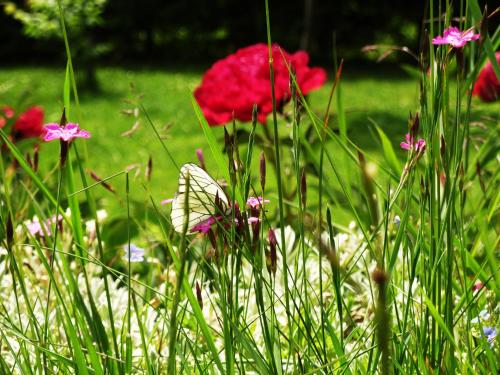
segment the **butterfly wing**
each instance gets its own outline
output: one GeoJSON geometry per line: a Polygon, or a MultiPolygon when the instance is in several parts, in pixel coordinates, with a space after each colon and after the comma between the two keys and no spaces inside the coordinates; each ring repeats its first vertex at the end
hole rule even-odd
{"type": "Polygon", "coordinates": [[[206,172],[194,164],[190,163],[182,166],[180,171],[178,191],[172,203],[171,220],[176,232],[182,233],[186,214],[184,207],[186,196],[188,193],[188,211],[187,209],[188,233],[195,226],[209,219],[219,213],[215,203],[216,198],[218,195],[224,213],[228,210],[229,204],[228,198],[218,183],[206,172]],[[189,181],[189,187],[187,190],[187,178],[189,181]]]}

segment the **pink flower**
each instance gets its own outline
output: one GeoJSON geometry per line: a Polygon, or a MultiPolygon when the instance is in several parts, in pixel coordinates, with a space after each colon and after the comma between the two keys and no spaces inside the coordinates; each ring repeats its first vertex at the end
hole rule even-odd
{"type": "Polygon", "coordinates": [[[472,290],[473,292],[477,292],[481,290],[484,286],[484,284],[479,280],[477,280],[472,286],[472,290]]]}
{"type": "Polygon", "coordinates": [[[422,139],[417,140],[419,141],[414,142],[413,138],[408,132],[405,137],[406,141],[407,142],[401,142],[400,145],[401,148],[409,151],[413,149],[417,152],[423,151],[425,149],[426,145],[425,141],[422,139]]]}
{"type": "Polygon", "coordinates": [[[207,233],[210,231],[211,227],[217,220],[215,217],[210,217],[210,218],[206,220],[201,222],[193,227],[191,230],[192,234],[194,232],[198,232],[206,234],[207,233]]]}
{"type": "Polygon", "coordinates": [[[32,236],[39,235],[44,238],[46,232],[47,236],[51,236],[51,230],[48,224],[44,223],[40,223],[37,218],[34,218],[33,220],[26,223],[26,226],[29,232],[32,236]]]}
{"type": "Polygon", "coordinates": [[[13,109],[9,106],[6,106],[2,109],[4,113],[6,118],[9,119],[14,117],[15,113],[13,109]]]}
{"type": "Polygon", "coordinates": [[[15,113],[13,109],[12,108],[8,106],[4,106],[0,111],[0,128],[4,127],[7,122],[7,120],[12,118],[13,117],[15,113]]]}
{"type": "Polygon", "coordinates": [[[48,236],[52,236],[51,225],[61,221],[63,219],[62,215],[58,215],[58,219],[56,219],[55,214],[53,217],[48,219],[44,222],[40,222],[36,216],[30,221],[26,222],[26,226],[29,232],[33,236],[38,235],[43,237],[47,234],[48,236]]]}
{"type": "Polygon", "coordinates": [[[448,44],[455,48],[460,48],[464,46],[467,42],[472,41],[479,39],[480,34],[474,34],[473,29],[466,30],[462,32],[458,28],[454,27],[450,27],[445,29],[442,36],[438,36],[432,39],[432,44],[439,45],[448,44]]]}
{"type": "Polygon", "coordinates": [[[264,198],[260,196],[258,197],[249,197],[247,200],[247,206],[254,209],[262,206],[262,203],[269,203],[270,201],[266,199],[262,199],[264,198]]]}
{"type": "MultiPolygon", "coordinates": [[[[474,85],[472,95],[477,96],[484,102],[492,102],[500,99],[500,83],[493,69],[492,63],[489,59],[485,65],[480,72],[474,85]]],[[[500,65],[500,50],[495,55],[497,61],[500,65]]]]}
{"type": "Polygon", "coordinates": [[[171,204],[174,200],[174,198],[169,198],[164,200],[163,200],[159,203],[162,205],[171,204]]]}
{"type": "Polygon", "coordinates": [[[206,169],[205,161],[202,149],[201,148],[197,148],[199,149],[196,149],[196,154],[199,161],[199,164],[202,169],[206,169]]]}
{"type": "Polygon", "coordinates": [[[69,142],[76,138],[90,138],[90,132],[80,129],[78,124],[72,123],[68,123],[66,126],[62,127],[59,124],[53,123],[44,126],[46,133],[44,137],[44,141],[48,142],[54,140],[59,139],[65,142],[69,142]]]}
{"type": "MultiPolygon", "coordinates": [[[[268,48],[267,44],[257,44],[240,49],[223,59],[218,61],[205,73],[201,85],[195,90],[194,95],[200,106],[208,122],[211,126],[224,124],[232,120],[233,116],[240,121],[247,122],[252,120],[252,112],[254,104],[258,105],[258,122],[265,124],[267,115],[272,112],[268,48]]],[[[313,90],[322,86],[326,80],[326,72],[321,68],[312,68],[308,66],[309,60],[308,54],[302,50],[290,55],[275,43],[272,47],[273,52],[275,76],[275,90],[276,100],[279,106],[290,100],[291,94],[289,83],[290,79],[287,64],[296,72],[297,83],[304,95],[313,90]]]]}
{"type": "Polygon", "coordinates": [[[250,224],[254,224],[260,222],[260,218],[251,216],[251,217],[248,218],[248,223],[250,224]]]}

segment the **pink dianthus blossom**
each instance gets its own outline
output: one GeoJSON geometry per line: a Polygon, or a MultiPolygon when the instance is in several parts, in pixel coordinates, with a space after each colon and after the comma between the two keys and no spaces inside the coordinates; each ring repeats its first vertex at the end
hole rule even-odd
{"type": "Polygon", "coordinates": [[[445,29],[442,36],[438,36],[432,39],[432,44],[437,45],[441,45],[448,44],[455,48],[460,48],[464,46],[467,42],[472,41],[479,39],[480,34],[474,34],[473,29],[466,30],[462,32],[458,28],[454,27],[450,27],[445,29]]]}
{"type": "Polygon", "coordinates": [[[69,142],[76,138],[90,138],[90,133],[85,130],[81,130],[78,124],[73,123],[69,123],[64,127],[55,123],[51,123],[44,126],[46,133],[44,137],[44,141],[48,142],[54,140],[59,139],[65,142],[69,142]]]}
{"type": "Polygon", "coordinates": [[[247,206],[249,206],[251,208],[258,208],[263,205],[261,204],[263,203],[267,203],[271,202],[267,199],[265,199],[261,196],[257,197],[249,197],[247,200],[247,206]]]}
{"type": "Polygon", "coordinates": [[[191,233],[198,232],[206,234],[210,231],[212,225],[222,217],[216,218],[212,216],[206,220],[203,221],[194,226],[191,230],[191,233]]]}
{"type": "Polygon", "coordinates": [[[36,216],[30,221],[26,222],[26,226],[29,232],[33,236],[38,235],[42,237],[46,234],[50,236],[52,235],[51,226],[53,224],[62,221],[63,217],[62,215],[58,215],[57,221],[55,214],[53,217],[48,219],[44,222],[40,222],[36,216]]]}
{"type": "Polygon", "coordinates": [[[417,152],[423,151],[425,149],[426,145],[425,141],[422,139],[417,140],[419,141],[414,141],[412,136],[408,133],[407,133],[405,137],[406,142],[401,142],[400,145],[401,148],[409,151],[413,149],[417,152]]]}

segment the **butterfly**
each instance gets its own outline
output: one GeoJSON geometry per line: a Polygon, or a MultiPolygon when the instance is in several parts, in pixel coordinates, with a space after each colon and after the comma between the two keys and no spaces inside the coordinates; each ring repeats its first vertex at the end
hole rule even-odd
{"type": "Polygon", "coordinates": [[[193,163],[187,163],[182,166],[180,170],[178,190],[172,202],[171,218],[172,224],[176,232],[183,233],[185,219],[188,223],[188,233],[192,231],[197,225],[210,220],[222,214],[227,214],[229,210],[229,200],[222,188],[208,173],[193,163]],[[188,194],[188,205],[187,212],[185,212],[185,204],[186,194],[188,194]],[[188,191],[185,190],[188,183],[188,191]],[[215,203],[218,198],[218,205],[215,203]]]}

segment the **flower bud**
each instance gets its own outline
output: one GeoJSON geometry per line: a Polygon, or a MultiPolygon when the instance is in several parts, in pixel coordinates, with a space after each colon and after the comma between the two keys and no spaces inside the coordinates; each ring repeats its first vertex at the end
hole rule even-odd
{"type": "Polygon", "coordinates": [[[37,143],[34,147],[33,162],[33,169],[36,173],[37,172],[39,164],[39,146],[37,143]]]}
{"type": "Polygon", "coordinates": [[[276,249],[277,245],[277,241],[276,236],[274,231],[271,227],[268,232],[269,244],[269,256],[267,261],[268,265],[268,272],[274,276],[276,275],[277,265],[277,251],[276,249]]]}
{"type": "Polygon", "coordinates": [[[265,187],[266,177],[266,161],[264,151],[261,151],[260,158],[260,182],[262,191],[264,191],[265,187]]]}
{"type": "Polygon", "coordinates": [[[376,284],[381,285],[385,285],[388,281],[388,276],[386,272],[382,269],[378,267],[372,272],[372,278],[376,284]]]}
{"type": "Polygon", "coordinates": [[[153,167],[152,157],[150,155],[149,157],[145,173],[145,176],[148,182],[151,180],[152,171],[153,167]]]}
{"type": "Polygon", "coordinates": [[[9,214],[7,215],[6,230],[6,236],[7,246],[8,250],[11,250],[13,244],[14,234],[14,230],[11,215],[9,214]]]}
{"type": "Polygon", "coordinates": [[[31,158],[31,156],[29,152],[27,152],[25,156],[26,161],[31,168],[32,169],[34,169],[34,164],[31,158]]]}
{"type": "MultiPolygon", "coordinates": [[[[485,184],[483,179],[481,166],[479,162],[479,160],[476,164],[476,172],[479,179],[480,185],[483,192],[487,191],[486,190],[485,184]]],[[[464,169],[462,164],[460,167],[460,179],[459,177],[460,190],[463,190],[464,180],[464,169]]]]}
{"type": "Polygon", "coordinates": [[[206,171],[206,167],[204,157],[203,152],[201,148],[199,148],[196,150],[196,154],[199,162],[200,169],[201,168],[206,171]]]}
{"type": "Polygon", "coordinates": [[[300,189],[301,189],[301,202],[304,209],[306,206],[307,187],[306,176],[305,168],[302,169],[300,189]]]}
{"type": "Polygon", "coordinates": [[[201,291],[201,288],[197,280],[196,283],[196,295],[200,308],[203,309],[203,303],[201,291]]]}
{"type": "Polygon", "coordinates": [[[440,150],[441,158],[444,162],[445,161],[446,151],[446,143],[443,135],[441,135],[440,142],[440,150]]]}

